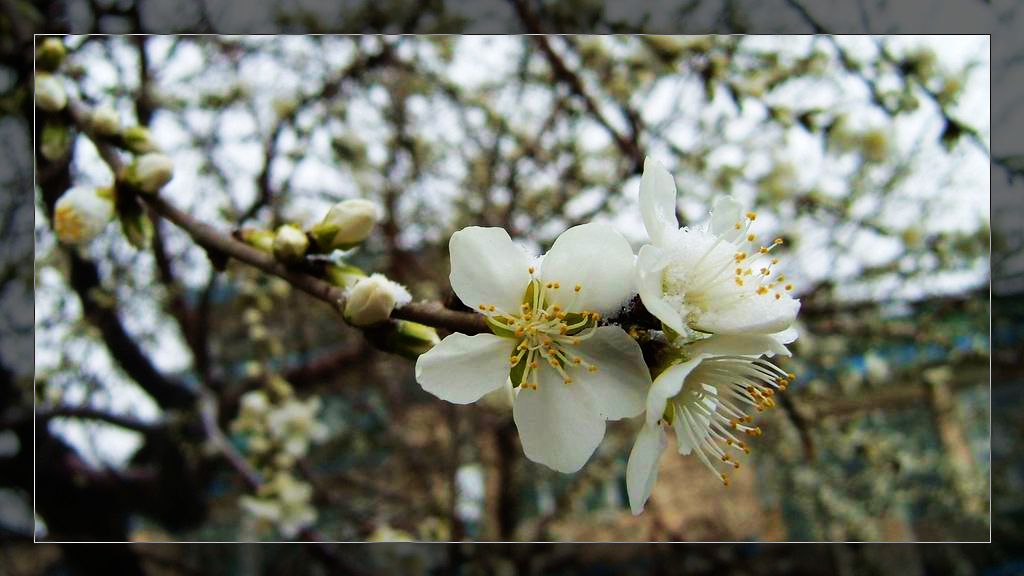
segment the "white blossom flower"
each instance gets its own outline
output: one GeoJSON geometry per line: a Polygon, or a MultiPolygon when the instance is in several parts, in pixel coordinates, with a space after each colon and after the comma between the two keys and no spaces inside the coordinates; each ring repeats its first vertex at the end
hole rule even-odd
{"type": "Polygon", "coordinates": [[[280,472],[259,488],[256,496],[244,495],[239,500],[239,505],[249,514],[258,520],[274,525],[285,538],[292,538],[316,521],[317,514],[311,503],[312,497],[312,489],[310,485],[298,480],[288,473],[280,472]]]}
{"type": "Polygon", "coordinates": [[[774,274],[773,268],[779,261],[769,256],[772,249],[782,243],[781,238],[759,247],[756,236],[749,231],[756,214],[752,212],[743,213],[740,204],[728,196],[720,197],[715,203],[710,222],[703,228],[679,228],[676,213],[676,191],[674,179],[658,162],[647,158],[639,191],[642,216],[652,243],[642,247],[637,258],[637,282],[640,296],[645,307],[667,327],[679,334],[687,334],[688,328],[702,332],[724,334],[764,334],[781,332],[792,324],[800,307],[800,302],[789,295],[792,287],[782,274],[774,274]]]}
{"type": "Polygon", "coordinates": [[[67,103],[67,98],[66,93],[60,79],[53,75],[46,73],[37,73],[35,80],[35,98],[36,106],[43,110],[54,112],[62,110],[67,103]]]}
{"type": "Polygon", "coordinates": [[[316,416],[320,409],[320,402],[318,397],[312,397],[304,401],[294,398],[289,398],[267,414],[267,427],[271,437],[278,441],[282,446],[285,452],[300,459],[307,453],[310,442],[320,442],[327,437],[328,431],[325,425],[317,420],[316,416]]]}
{"type": "Polygon", "coordinates": [[[660,455],[667,445],[665,428],[670,427],[674,430],[679,453],[685,455],[693,453],[725,484],[729,483],[728,471],[740,467],[734,453],[750,453],[750,448],[739,436],[760,436],[761,428],[753,425],[751,411],[760,412],[775,405],[774,396],[777,390],[785,390],[795,376],[760,358],[761,354],[789,356],[789,351],[772,335],[719,336],[715,335],[674,350],[678,359],[656,377],[647,397],[645,420],[629,457],[626,474],[629,501],[633,514],[641,513],[656,480],[660,455]]]}
{"type": "Polygon", "coordinates": [[[313,227],[311,231],[318,244],[324,251],[331,251],[335,249],[347,249],[352,247],[366,239],[378,220],[380,211],[375,203],[362,199],[349,199],[335,204],[328,212],[322,221],[313,227]]]}
{"type": "Polygon", "coordinates": [[[100,234],[109,222],[113,219],[115,211],[113,190],[106,188],[96,188],[76,187],[68,190],[56,201],[54,215],[54,229],[60,241],[69,244],[80,244],[88,242],[100,234]]]}
{"type": "Polygon", "coordinates": [[[617,326],[597,326],[600,315],[616,312],[633,293],[632,271],[635,258],[627,241],[610,226],[592,223],[571,228],[559,236],[548,254],[537,264],[500,228],[470,227],[455,233],[450,241],[452,287],[462,302],[482,312],[493,333],[473,335],[451,334],[417,360],[416,376],[423,389],[442,399],[459,404],[472,403],[511,382],[516,392],[512,411],[527,458],[564,473],[579,471],[603,438],[606,421],[636,416],[643,410],[643,396],[651,381],[638,344],[617,326]]]}
{"type": "Polygon", "coordinates": [[[344,312],[344,316],[349,323],[355,326],[367,326],[387,320],[395,308],[403,306],[411,302],[411,295],[405,287],[389,279],[381,274],[377,273],[367,277],[359,278],[347,291],[344,312]]]}

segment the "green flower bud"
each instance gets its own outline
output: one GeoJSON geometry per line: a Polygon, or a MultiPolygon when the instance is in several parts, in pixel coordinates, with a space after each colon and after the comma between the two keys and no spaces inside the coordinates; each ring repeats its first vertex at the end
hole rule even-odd
{"type": "Polygon", "coordinates": [[[137,158],[129,168],[128,175],[128,181],[143,192],[152,194],[157,192],[173,178],[174,165],[172,159],[162,153],[147,153],[137,158]]]}
{"type": "Polygon", "coordinates": [[[432,327],[414,322],[401,320],[396,322],[396,326],[393,338],[391,340],[391,349],[395,352],[411,359],[415,359],[439,343],[440,339],[436,330],[432,327]]]}
{"type": "Polygon", "coordinates": [[[241,240],[247,244],[268,253],[272,253],[275,235],[271,231],[255,229],[244,229],[240,232],[241,240]]]}
{"type": "Polygon", "coordinates": [[[336,249],[348,249],[363,241],[369,234],[379,218],[379,212],[377,206],[372,202],[361,199],[349,199],[341,202],[333,206],[323,220],[310,230],[319,248],[325,252],[330,252],[336,249]]]}
{"type": "Polygon", "coordinates": [[[90,124],[92,128],[97,134],[105,136],[111,136],[117,134],[120,130],[120,119],[116,110],[108,104],[95,109],[90,116],[90,124]]]}
{"type": "Polygon", "coordinates": [[[55,112],[62,110],[67,104],[67,95],[59,78],[53,75],[46,73],[37,73],[35,81],[35,98],[36,106],[41,109],[46,111],[55,112]]]}
{"type": "Polygon", "coordinates": [[[52,161],[56,161],[64,157],[70,147],[71,141],[71,136],[69,131],[63,124],[48,123],[43,127],[40,149],[41,154],[47,159],[52,161]]]}
{"type": "Polygon", "coordinates": [[[52,72],[58,69],[66,56],[66,49],[60,38],[51,37],[46,39],[37,47],[36,54],[36,60],[38,69],[52,72]]]}
{"type": "Polygon", "coordinates": [[[294,263],[303,259],[309,246],[309,241],[305,233],[300,229],[294,225],[286,224],[277,229],[273,244],[273,252],[275,257],[282,262],[294,263]]]}
{"type": "Polygon", "coordinates": [[[326,272],[326,279],[333,285],[344,288],[349,288],[360,279],[367,276],[365,272],[357,267],[349,265],[332,264],[327,265],[326,272]]]}
{"type": "Polygon", "coordinates": [[[158,148],[152,140],[150,132],[147,128],[140,126],[132,126],[125,129],[122,135],[125,147],[130,151],[136,154],[144,154],[158,151],[158,148]]]}

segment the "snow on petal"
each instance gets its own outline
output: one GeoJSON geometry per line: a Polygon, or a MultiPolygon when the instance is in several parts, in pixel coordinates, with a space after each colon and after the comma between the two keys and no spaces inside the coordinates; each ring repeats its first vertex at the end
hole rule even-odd
{"type": "Polygon", "coordinates": [[[663,276],[664,268],[671,262],[669,253],[651,245],[645,245],[640,249],[637,259],[637,286],[640,299],[648,311],[677,333],[685,332],[684,319],[665,297],[663,289],[663,276]]]}
{"type": "Polygon", "coordinates": [[[777,299],[767,295],[752,294],[745,298],[739,298],[729,305],[714,308],[703,313],[693,323],[694,328],[702,331],[721,334],[769,334],[783,331],[790,327],[796,317],[801,303],[784,293],[777,299]]]}

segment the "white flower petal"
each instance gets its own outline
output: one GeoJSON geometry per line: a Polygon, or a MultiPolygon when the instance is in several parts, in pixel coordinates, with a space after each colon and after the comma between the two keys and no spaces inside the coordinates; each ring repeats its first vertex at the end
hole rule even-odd
{"type": "Polygon", "coordinates": [[[514,402],[513,413],[525,454],[529,459],[564,473],[576,472],[585,464],[603,438],[605,430],[605,421],[594,407],[592,398],[586,391],[582,383],[565,384],[554,370],[542,366],[539,375],[540,379],[538,389],[520,389],[514,402]]]}
{"type": "Polygon", "coordinates": [[[638,292],[642,302],[648,311],[670,328],[678,333],[685,333],[685,328],[683,319],[675,308],[664,298],[663,287],[663,273],[665,268],[671,261],[671,253],[652,245],[644,245],[640,250],[637,258],[636,275],[638,292]]]}
{"type": "Polygon", "coordinates": [[[545,284],[557,282],[561,288],[548,290],[547,294],[551,302],[571,311],[587,310],[608,313],[616,312],[634,293],[634,270],[635,258],[629,242],[609,224],[589,223],[570,228],[559,236],[542,261],[542,280],[545,284]],[[579,293],[574,292],[577,285],[581,288],[579,293]]]}
{"type": "Polygon", "coordinates": [[[701,354],[688,361],[671,366],[656,377],[649,391],[646,402],[646,419],[647,425],[654,426],[662,417],[668,400],[679,393],[688,374],[697,367],[706,356],[701,354]]]}
{"type": "Polygon", "coordinates": [[[769,335],[777,340],[776,341],[783,345],[792,343],[799,338],[799,332],[796,326],[791,326],[785,330],[775,333],[769,335]]]}
{"type": "Polygon", "coordinates": [[[721,236],[730,241],[734,241],[742,235],[744,230],[735,228],[736,222],[742,222],[744,217],[743,212],[743,205],[730,196],[719,196],[716,200],[712,212],[710,225],[710,229],[713,234],[717,236],[721,236]]]}
{"type": "Polygon", "coordinates": [[[501,338],[492,334],[480,334],[469,336],[459,333],[453,333],[418,358],[415,371],[417,380],[424,390],[444,400],[458,404],[468,404],[476,401],[486,394],[504,385],[508,379],[510,368],[510,356],[516,343],[513,339],[501,338]]]}
{"type": "Polygon", "coordinates": [[[643,512],[644,506],[650,495],[657,478],[659,459],[667,443],[664,432],[661,426],[649,426],[645,424],[641,429],[630,453],[626,470],[627,491],[631,510],[634,515],[638,515],[643,512]]]}
{"type": "Polygon", "coordinates": [[[727,307],[710,310],[699,315],[694,324],[694,328],[706,332],[721,334],[769,334],[783,331],[790,327],[796,317],[800,307],[800,302],[786,294],[777,299],[770,295],[752,295],[727,307]]]}
{"type": "Polygon", "coordinates": [[[692,343],[685,347],[693,353],[702,353],[717,356],[733,355],[746,356],[759,356],[766,353],[770,357],[775,355],[790,356],[789,350],[772,335],[717,335],[692,343]]]}
{"type": "Polygon", "coordinates": [[[597,372],[591,373],[582,368],[576,368],[571,374],[592,396],[599,414],[607,420],[616,420],[635,416],[643,412],[645,395],[651,384],[651,378],[638,343],[618,326],[604,326],[596,329],[594,334],[574,347],[567,348],[568,352],[578,354],[586,362],[598,366],[597,372]]]}
{"type": "Polygon", "coordinates": [[[678,218],[676,214],[676,186],[673,176],[657,161],[649,157],[645,159],[644,170],[640,185],[639,201],[644,224],[653,244],[663,246],[669,234],[679,228],[678,218]]]}
{"type": "Polygon", "coordinates": [[[494,305],[500,310],[510,313],[518,313],[522,298],[530,279],[530,260],[521,248],[514,244],[506,231],[500,228],[467,227],[452,235],[449,245],[451,261],[450,283],[453,289],[463,303],[476,310],[481,305],[494,305]]]}

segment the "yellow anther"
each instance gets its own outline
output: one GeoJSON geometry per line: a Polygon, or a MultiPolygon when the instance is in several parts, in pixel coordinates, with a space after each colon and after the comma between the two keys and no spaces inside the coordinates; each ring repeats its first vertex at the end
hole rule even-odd
{"type": "Polygon", "coordinates": [[[756,220],[756,213],[754,212],[747,212],[746,215],[747,219],[751,220],[752,221],[756,220]]]}
{"type": "Polygon", "coordinates": [[[736,279],[735,277],[735,281],[738,286],[743,286],[744,284],[743,280],[741,278],[737,277],[736,279]]]}
{"type": "Polygon", "coordinates": [[[787,373],[787,378],[791,380],[795,379],[796,377],[797,376],[793,373],[787,373]]]}
{"type": "Polygon", "coordinates": [[[742,261],[746,258],[746,254],[743,252],[737,252],[734,257],[734,258],[736,262],[740,262],[742,261]]]}
{"type": "Polygon", "coordinates": [[[568,377],[564,378],[564,383],[567,384],[571,384],[573,383],[573,379],[571,377],[568,377]]]}
{"type": "Polygon", "coordinates": [[[582,290],[582,285],[580,284],[576,284],[574,288],[574,291],[578,293],[579,292],[582,290]]]}
{"type": "Polygon", "coordinates": [[[767,294],[768,290],[765,286],[761,286],[756,290],[757,294],[762,295],[767,294]]]}
{"type": "Polygon", "coordinates": [[[595,365],[588,365],[586,370],[590,373],[597,373],[599,368],[595,365]]]}
{"type": "Polygon", "coordinates": [[[754,242],[756,239],[756,235],[754,234],[749,234],[747,237],[747,241],[750,242],[754,242]]]}
{"type": "Polygon", "coordinates": [[[773,258],[771,261],[772,264],[775,265],[779,264],[780,261],[779,258],[773,258]]]}
{"type": "Polygon", "coordinates": [[[558,282],[554,282],[553,284],[553,288],[555,289],[559,289],[560,288],[560,284],[558,282]]]}
{"type": "Polygon", "coordinates": [[[776,300],[777,300],[781,299],[781,294],[777,293],[776,292],[774,296],[776,300]]]}
{"type": "Polygon", "coordinates": [[[572,360],[573,364],[578,365],[582,364],[582,359],[579,357],[574,357],[572,360]]]}
{"type": "Polygon", "coordinates": [[[728,476],[724,473],[723,472],[720,476],[720,477],[722,481],[725,486],[729,486],[729,480],[728,476]]]}
{"type": "Polygon", "coordinates": [[[488,308],[488,310],[492,312],[496,311],[496,306],[494,305],[489,305],[488,308]]]}
{"type": "Polygon", "coordinates": [[[535,369],[539,367],[539,364],[537,360],[533,360],[530,364],[530,368],[535,369]]]}
{"type": "Polygon", "coordinates": [[[764,254],[768,253],[768,248],[764,246],[760,246],[762,247],[759,247],[759,253],[764,254]]]}
{"type": "Polygon", "coordinates": [[[535,270],[535,268],[531,266],[528,269],[529,274],[534,274],[535,270]]]}
{"type": "Polygon", "coordinates": [[[483,305],[485,304],[481,304],[477,307],[482,311],[486,311],[487,310],[487,306],[483,305]]]}
{"type": "Polygon", "coordinates": [[[741,268],[736,268],[735,271],[735,273],[737,276],[742,275],[743,271],[743,269],[741,268]]]}
{"type": "Polygon", "coordinates": [[[773,243],[777,245],[783,244],[784,242],[782,238],[777,238],[775,239],[774,239],[773,243]]]}

